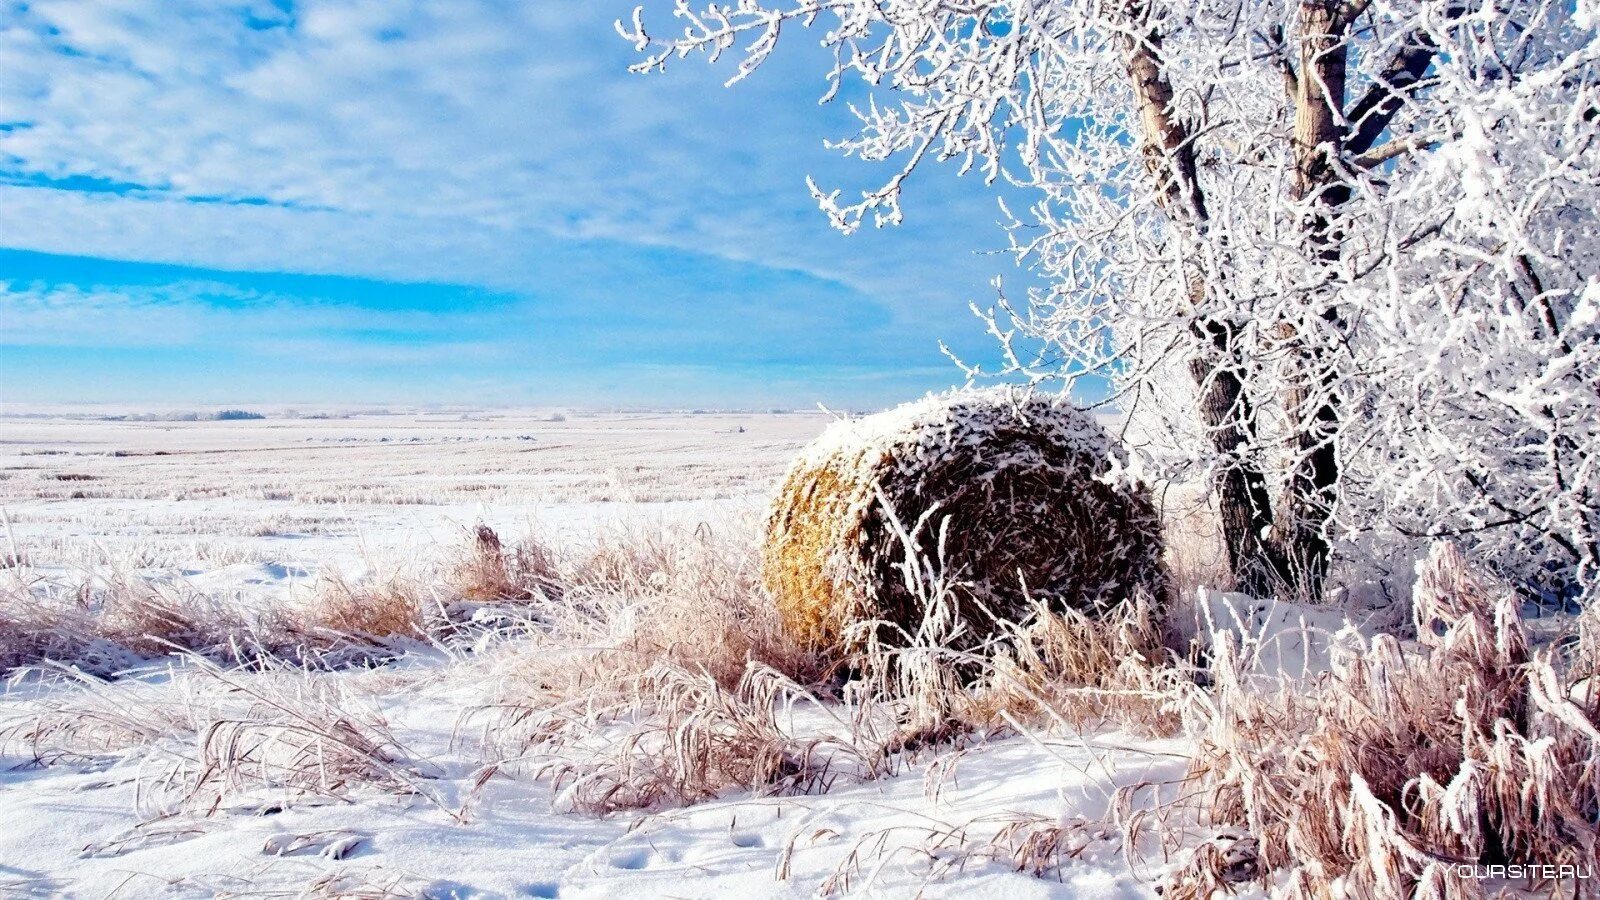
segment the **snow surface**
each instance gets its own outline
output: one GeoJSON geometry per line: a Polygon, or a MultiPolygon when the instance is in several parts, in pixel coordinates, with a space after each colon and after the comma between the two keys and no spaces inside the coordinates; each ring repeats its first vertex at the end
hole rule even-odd
{"type": "MultiPolygon", "coordinates": [[[[937,859],[917,849],[933,834],[962,826],[994,830],[1011,814],[1101,814],[1118,785],[1173,780],[1182,774],[1181,745],[1102,735],[1036,745],[1023,737],[999,740],[937,765],[921,764],[892,779],[839,786],[821,796],[764,798],[736,795],[680,810],[602,818],[553,812],[548,786],[527,780],[495,779],[461,824],[430,802],[376,794],[351,804],[295,805],[269,815],[249,806],[207,818],[159,822],[144,841],[118,848],[140,821],[133,811],[138,763],[8,770],[0,781],[0,894],[7,896],[209,896],[222,891],[298,892],[326,873],[339,872],[371,884],[398,884],[413,895],[442,898],[581,897],[808,897],[862,845],[873,851],[853,887],[869,895],[993,897],[1148,897],[1150,873],[1131,870],[1118,852],[1090,845],[1082,861],[1055,879],[1041,880],[994,862],[972,860],[960,872],[933,874],[937,859]],[[310,845],[283,856],[272,853],[301,836],[314,836],[310,845]]],[[[446,773],[427,785],[447,806],[456,807],[468,794],[477,760],[452,737],[463,699],[459,690],[432,691],[409,686],[378,700],[400,741],[446,773]]]]}
{"type": "Polygon", "coordinates": [[[110,566],[153,578],[196,580],[206,588],[260,596],[330,568],[349,578],[423,559],[455,545],[480,521],[511,538],[535,532],[547,540],[577,539],[606,523],[644,519],[697,521],[763,505],[769,488],[797,448],[821,431],[828,418],[817,414],[747,414],[568,413],[560,417],[481,413],[448,415],[358,415],[350,418],[183,422],[112,421],[74,418],[0,418],[0,511],[6,519],[0,549],[15,541],[35,569],[49,577],[110,566]]]}

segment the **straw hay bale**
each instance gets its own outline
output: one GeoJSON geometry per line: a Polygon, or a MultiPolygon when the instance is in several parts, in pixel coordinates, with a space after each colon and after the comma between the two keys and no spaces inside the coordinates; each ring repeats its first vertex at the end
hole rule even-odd
{"type": "MultiPolygon", "coordinates": [[[[789,631],[802,642],[816,649],[837,648],[850,623],[880,619],[913,634],[923,619],[926,593],[906,581],[907,546],[942,573],[947,593],[969,632],[956,643],[971,646],[994,631],[995,619],[1026,619],[1030,596],[1055,608],[1105,609],[1142,589],[1159,599],[1159,523],[1148,495],[1109,476],[1122,460],[1122,448],[1092,417],[1052,397],[1006,387],[933,395],[880,414],[834,423],[795,459],[774,500],[763,547],[763,578],[789,631]]],[[[879,633],[890,644],[904,643],[890,628],[879,633]]]]}

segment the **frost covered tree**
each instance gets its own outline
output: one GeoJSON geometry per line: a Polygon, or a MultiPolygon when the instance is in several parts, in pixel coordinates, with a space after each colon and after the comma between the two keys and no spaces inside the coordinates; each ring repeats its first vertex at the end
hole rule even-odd
{"type": "Polygon", "coordinates": [[[1534,594],[1589,597],[1600,591],[1600,202],[1600,0],[745,0],[732,4],[676,2],[673,35],[651,34],[641,10],[618,29],[639,48],[643,72],[691,54],[740,54],[734,81],[754,72],[785,37],[808,25],[834,53],[829,100],[857,78],[876,91],[855,108],[861,127],[840,149],[892,167],[882,186],[851,199],[812,185],[823,210],[841,230],[900,222],[902,190],[921,164],[942,159],[1031,191],[1031,208],[1011,212],[1014,249],[1046,276],[1049,287],[987,313],[1012,371],[1040,379],[1108,378],[1113,402],[1140,424],[1146,456],[1165,476],[1208,479],[1236,579],[1252,593],[1324,594],[1331,566],[1343,586],[1386,583],[1385,561],[1404,558],[1414,542],[1447,535],[1471,547],[1534,594]]]}

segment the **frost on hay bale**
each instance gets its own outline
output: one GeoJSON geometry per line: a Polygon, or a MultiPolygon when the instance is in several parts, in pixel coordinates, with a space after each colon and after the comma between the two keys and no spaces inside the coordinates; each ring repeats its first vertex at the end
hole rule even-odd
{"type": "MultiPolygon", "coordinates": [[[[789,631],[817,649],[838,648],[850,623],[879,619],[914,635],[923,619],[923,603],[906,580],[906,533],[919,559],[940,571],[967,633],[956,642],[969,647],[993,632],[996,618],[1015,621],[1027,618],[1029,596],[1053,607],[1093,611],[1120,602],[1142,589],[1160,598],[1159,519],[1146,493],[1107,478],[1122,454],[1119,444],[1089,415],[1048,396],[1006,388],[936,394],[877,415],[836,422],[800,454],[781,485],[769,517],[763,551],[763,578],[789,631]]],[[[879,635],[891,645],[905,641],[889,628],[879,635]]]]}

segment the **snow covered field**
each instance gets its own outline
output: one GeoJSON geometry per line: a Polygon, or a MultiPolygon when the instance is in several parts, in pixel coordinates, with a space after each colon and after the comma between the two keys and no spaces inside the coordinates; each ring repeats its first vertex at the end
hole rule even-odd
{"type": "Polygon", "coordinates": [[[470,687],[445,681],[436,666],[417,671],[343,676],[385,716],[398,741],[432,766],[423,797],[399,798],[370,790],[343,801],[303,801],[286,808],[245,801],[207,817],[140,818],[138,765],[66,765],[8,773],[0,801],[0,894],[7,896],[137,897],[211,895],[470,898],[535,897],[801,897],[814,895],[826,882],[870,896],[1052,897],[1151,897],[1150,872],[1130,871],[1113,844],[1084,835],[1082,863],[1046,880],[960,851],[962,832],[992,833],[1012,820],[1035,815],[1048,822],[1103,814],[1118,785],[1180,778],[1184,762],[1167,743],[1149,742],[1134,752],[1070,740],[1039,746],[1011,738],[935,765],[915,765],[897,777],[839,786],[820,796],[762,798],[741,794],[653,814],[620,814],[607,818],[554,810],[549,786],[533,780],[496,779],[481,793],[472,789],[482,763],[453,733],[462,704],[478,699],[470,687]]]}
{"type": "MultiPolygon", "coordinates": [[[[1181,777],[1185,762],[1175,743],[1104,734],[980,740],[948,753],[910,754],[869,780],[842,769],[817,796],[762,796],[738,789],[694,806],[600,816],[566,810],[557,786],[496,756],[491,741],[478,740],[479,714],[504,696],[496,655],[418,643],[384,666],[327,672],[231,670],[157,655],[135,675],[108,682],[59,669],[12,679],[0,705],[5,733],[0,816],[0,892],[6,896],[419,896],[423,897],[806,896],[823,889],[903,896],[1149,896],[1154,882],[1087,826],[1074,839],[1079,863],[1041,879],[972,846],[1019,822],[1089,823],[1107,813],[1120,786],[1147,784],[1157,793],[1181,777]],[[312,767],[337,767],[338,740],[300,741],[222,733],[260,720],[237,709],[258,693],[291,705],[268,716],[275,726],[311,729],[322,711],[379,741],[379,769],[291,790],[269,772],[275,752],[312,767]],[[209,806],[167,794],[207,782],[223,739],[257,768],[212,793],[209,806]]],[[[33,418],[0,422],[0,504],[8,520],[7,553],[22,559],[0,575],[35,591],[127,581],[226,603],[266,605],[313,591],[320,573],[352,580],[431,572],[483,521],[510,541],[529,534],[555,544],[580,544],[604,528],[720,527],[751,519],[794,450],[826,424],[822,415],[568,414],[564,416],[380,415],[321,420],[142,422],[33,418]]],[[[825,733],[837,712],[824,705],[796,709],[782,727],[793,734],[825,733]]]]}
{"type": "Polygon", "coordinates": [[[349,418],[186,422],[52,418],[0,419],[0,506],[34,567],[49,571],[108,565],[131,567],[149,575],[182,575],[209,589],[259,589],[263,581],[288,580],[334,565],[356,577],[375,564],[400,564],[458,542],[480,520],[510,536],[533,530],[569,536],[606,521],[652,517],[678,520],[718,516],[722,510],[757,507],[794,450],[821,430],[827,419],[819,414],[718,415],[564,413],[536,415],[471,413],[427,415],[357,415],[349,418]]]}
{"type": "MultiPolygon", "coordinates": [[[[936,641],[858,658],[848,680],[784,632],[757,576],[757,527],[769,490],[795,451],[826,424],[820,415],[567,415],[365,415],[342,419],[135,422],[41,417],[0,420],[0,665],[16,667],[0,690],[0,897],[312,897],[379,898],[924,896],[1122,898],[1292,895],[1312,864],[1391,886],[1449,882],[1467,898],[1480,888],[1426,855],[1408,871],[1370,869],[1418,839],[1364,812],[1409,790],[1411,759],[1444,759],[1467,775],[1534,747],[1554,763],[1506,784],[1497,808],[1539,822],[1558,804],[1574,822],[1585,796],[1571,779],[1591,754],[1593,702],[1585,674],[1600,670],[1600,627],[1576,622],[1576,637],[1540,636],[1518,620],[1508,593],[1444,544],[1430,554],[1415,597],[1425,629],[1405,641],[1323,608],[1205,592],[1187,629],[1226,637],[1197,654],[1165,629],[1185,623],[1133,602],[1102,619],[1042,613],[971,682],[953,674],[953,651],[936,641]],[[1513,706],[1456,703],[1460,690],[1538,710],[1539,744],[1495,726],[1513,706]],[[1569,657],[1527,656],[1531,645],[1575,647],[1569,657]],[[1512,809],[1533,784],[1542,806],[1512,809]]],[[[1571,862],[1563,843],[1543,843],[1540,859],[1571,862]]],[[[1431,804],[1478,796],[1435,792],[1431,804]]]]}

